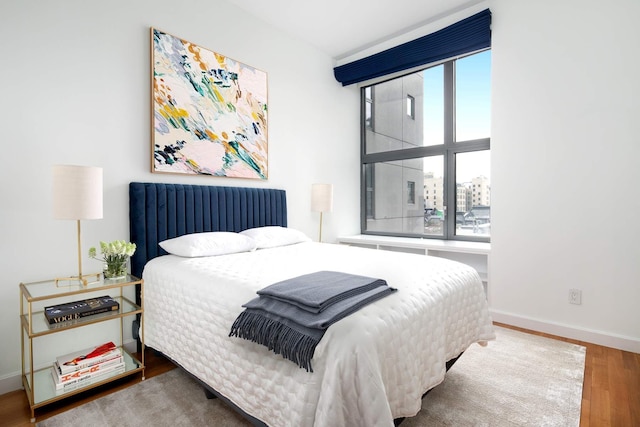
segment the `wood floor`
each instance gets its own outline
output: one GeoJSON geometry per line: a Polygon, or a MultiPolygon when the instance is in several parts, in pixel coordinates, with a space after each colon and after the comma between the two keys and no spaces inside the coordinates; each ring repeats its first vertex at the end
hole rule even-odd
{"type": "MultiPolygon", "coordinates": [[[[580,427],[627,427],[640,426],[640,354],[627,352],[597,345],[535,332],[500,324],[499,325],[517,330],[586,346],[586,358],[580,427]]],[[[139,382],[141,377],[139,374],[36,410],[36,419],[39,421],[87,402],[139,382]]],[[[24,390],[17,390],[0,396],[0,425],[8,427],[32,427],[30,420],[30,411],[24,390]]],[[[164,373],[174,368],[174,364],[148,350],[145,354],[146,370],[146,379],[164,373]]]]}

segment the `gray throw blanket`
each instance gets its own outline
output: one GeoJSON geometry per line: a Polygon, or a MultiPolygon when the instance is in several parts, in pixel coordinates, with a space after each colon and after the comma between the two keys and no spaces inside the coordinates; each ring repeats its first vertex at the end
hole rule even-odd
{"type": "Polygon", "coordinates": [[[267,296],[274,299],[290,303],[310,312],[319,313],[336,302],[381,286],[386,285],[385,280],[333,271],[319,271],[285,280],[266,287],[256,292],[261,296],[267,296]]]}
{"type": "Polygon", "coordinates": [[[309,371],[313,372],[311,361],[315,348],[330,325],[371,303],[395,291],[384,280],[332,271],[322,271],[286,280],[269,286],[257,292],[260,296],[243,305],[245,309],[234,322],[229,335],[250,340],[265,346],[309,371]]]}

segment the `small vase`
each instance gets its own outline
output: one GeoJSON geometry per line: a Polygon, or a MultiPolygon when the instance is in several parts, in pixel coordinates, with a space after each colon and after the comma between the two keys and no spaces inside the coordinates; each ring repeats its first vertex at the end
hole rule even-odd
{"type": "Polygon", "coordinates": [[[103,273],[105,279],[117,279],[124,278],[127,273],[127,261],[125,260],[123,261],[118,261],[104,264],[103,273]]]}

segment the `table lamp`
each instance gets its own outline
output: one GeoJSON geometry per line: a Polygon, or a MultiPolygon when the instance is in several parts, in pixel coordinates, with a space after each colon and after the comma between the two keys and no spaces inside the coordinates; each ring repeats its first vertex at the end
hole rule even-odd
{"type": "Polygon", "coordinates": [[[82,274],[81,229],[81,220],[94,219],[101,219],[103,215],[103,169],[98,167],[67,165],[53,165],[53,219],[77,220],[78,271],[78,275],[69,277],[56,279],[56,284],[62,280],[77,280],[85,287],[89,282],[87,278],[95,275],[95,281],[99,280],[99,273],[87,275],[82,274]]]}
{"type": "Polygon", "coordinates": [[[333,184],[312,184],[311,203],[311,212],[320,212],[319,235],[318,241],[322,243],[322,224],[323,212],[331,212],[333,203],[333,184]]]}

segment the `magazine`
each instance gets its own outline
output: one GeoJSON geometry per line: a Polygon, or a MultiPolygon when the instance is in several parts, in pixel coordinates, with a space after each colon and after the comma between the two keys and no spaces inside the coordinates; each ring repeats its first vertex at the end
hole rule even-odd
{"type": "Polygon", "coordinates": [[[50,325],[54,324],[106,312],[119,310],[119,304],[115,299],[106,295],[100,297],[66,303],[53,306],[44,307],[44,314],[50,325]]]}
{"type": "Polygon", "coordinates": [[[113,342],[108,342],[98,346],[85,349],[57,357],[55,362],[60,374],[68,373],[110,360],[116,357],[121,356],[122,352],[113,342]]]}

